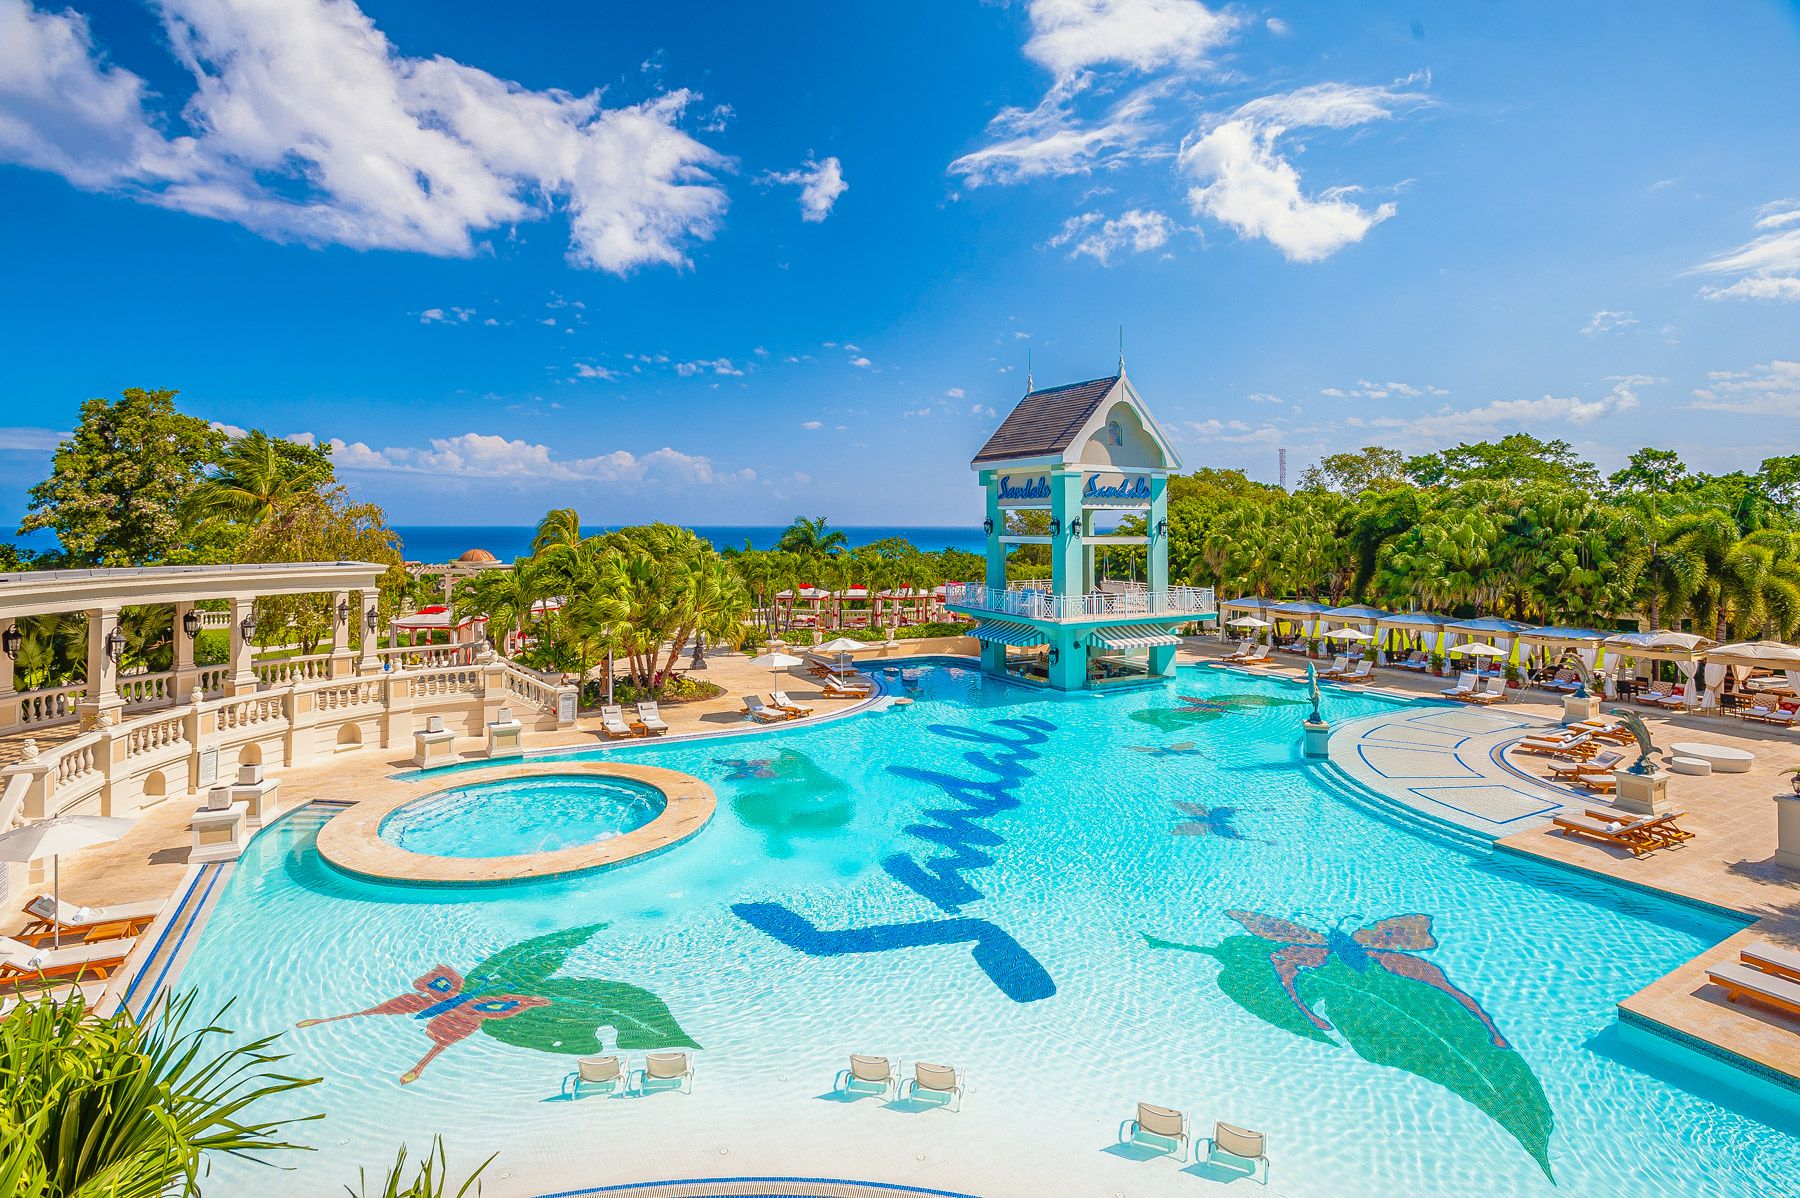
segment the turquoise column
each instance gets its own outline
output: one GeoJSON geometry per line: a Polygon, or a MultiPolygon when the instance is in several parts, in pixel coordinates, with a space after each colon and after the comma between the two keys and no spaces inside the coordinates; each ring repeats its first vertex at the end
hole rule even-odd
{"type": "MultiPolygon", "coordinates": [[[[1084,523],[1081,496],[1083,473],[1064,471],[1051,476],[1053,533],[1051,551],[1053,593],[1073,605],[1090,589],[1086,576],[1083,538],[1068,533],[1071,521],[1084,523]]],[[[1086,686],[1087,665],[1086,646],[1073,629],[1065,625],[1057,628],[1052,644],[1058,658],[1049,668],[1050,685],[1060,690],[1080,690],[1086,686]]]]}
{"type": "MultiPolygon", "coordinates": [[[[990,523],[986,538],[986,564],[985,585],[991,589],[1004,590],[1006,584],[1005,569],[1005,548],[1000,539],[1005,530],[1005,509],[1000,506],[998,476],[994,471],[984,471],[981,476],[986,486],[986,520],[990,523]]],[[[989,674],[1004,675],[1007,646],[983,642],[981,652],[982,668],[989,674]]]]}
{"type": "MultiPolygon", "coordinates": [[[[1167,488],[1167,475],[1157,474],[1150,477],[1151,500],[1146,517],[1146,529],[1149,539],[1146,555],[1146,578],[1151,595],[1166,595],[1169,588],[1168,537],[1166,533],[1158,534],[1158,527],[1167,517],[1168,509],[1167,488]]],[[[1168,677],[1174,674],[1176,649],[1172,646],[1156,646],[1149,651],[1148,669],[1152,675],[1168,677]]]]}

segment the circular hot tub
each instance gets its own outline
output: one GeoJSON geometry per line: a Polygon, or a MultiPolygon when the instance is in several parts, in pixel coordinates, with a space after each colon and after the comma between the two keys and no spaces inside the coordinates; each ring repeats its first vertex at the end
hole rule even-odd
{"type": "Polygon", "coordinates": [[[626,778],[573,774],[549,774],[478,782],[434,794],[397,807],[382,820],[377,831],[382,841],[409,852],[441,857],[490,858],[552,852],[609,840],[644,827],[664,811],[668,800],[657,787],[626,778]]]}
{"type": "Polygon", "coordinates": [[[409,786],[403,793],[363,800],[329,820],[318,834],[317,851],[335,868],[367,879],[417,884],[460,885],[515,882],[623,865],[667,850],[703,829],[717,807],[712,789],[692,775],[662,768],[615,762],[565,762],[555,766],[511,765],[458,773],[454,784],[421,796],[409,786]]]}

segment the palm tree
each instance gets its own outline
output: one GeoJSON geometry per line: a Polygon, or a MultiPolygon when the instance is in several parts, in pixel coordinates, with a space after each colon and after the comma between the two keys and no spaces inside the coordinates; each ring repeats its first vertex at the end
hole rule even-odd
{"type": "Polygon", "coordinates": [[[260,430],[253,431],[227,444],[213,473],[196,488],[193,503],[198,516],[220,518],[242,524],[257,525],[285,502],[331,483],[334,475],[330,463],[322,452],[273,438],[260,430]]]}
{"type": "Polygon", "coordinates": [[[845,551],[848,547],[848,537],[840,530],[827,530],[827,519],[822,516],[814,518],[798,517],[783,533],[775,548],[804,557],[829,557],[845,551]]]}
{"type": "Polygon", "coordinates": [[[581,543],[582,537],[579,517],[575,509],[551,509],[539,522],[534,535],[531,552],[533,556],[543,555],[555,546],[568,547],[581,543]]]}
{"type": "Polygon", "coordinates": [[[533,558],[525,558],[515,563],[512,568],[485,570],[457,582],[453,588],[452,609],[457,623],[477,615],[487,616],[490,641],[496,628],[501,631],[499,649],[502,654],[511,654],[515,637],[524,633],[533,620],[536,604],[546,596],[541,586],[543,571],[533,558]]]}

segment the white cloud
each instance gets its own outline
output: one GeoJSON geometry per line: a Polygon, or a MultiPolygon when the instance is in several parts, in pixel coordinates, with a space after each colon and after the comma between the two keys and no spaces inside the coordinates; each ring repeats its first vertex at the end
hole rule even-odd
{"type": "Polygon", "coordinates": [[[800,201],[803,220],[809,222],[821,222],[828,216],[836,201],[849,187],[844,180],[840,160],[833,155],[820,161],[808,159],[800,169],[786,172],[768,172],[758,178],[758,182],[769,184],[798,185],[801,189],[800,201]]]}
{"type": "Polygon", "coordinates": [[[1166,246],[1176,226],[1165,214],[1132,208],[1115,218],[1106,219],[1096,212],[1084,213],[1066,220],[1060,231],[1049,239],[1049,246],[1071,245],[1070,258],[1086,254],[1103,265],[1108,265],[1114,256],[1127,249],[1136,254],[1151,251],[1166,246]]]}
{"type": "Polygon", "coordinates": [[[823,422],[819,420],[809,420],[801,424],[802,428],[808,430],[817,430],[823,428],[823,422]]]}
{"type": "Polygon", "coordinates": [[[1140,148],[1156,131],[1149,118],[1156,89],[1145,87],[1125,96],[1095,121],[1086,122],[1076,115],[1068,102],[1073,90],[1053,89],[1034,109],[1006,108],[990,121],[988,134],[1002,140],[954,160],[947,169],[973,188],[986,184],[1012,184],[1040,178],[1080,174],[1121,165],[1136,156],[1140,148]]]}
{"type": "Polygon", "coordinates": [[[1583,427],[1601,418],[1629,411],[1638,406],[1637,388],[1656,381],[1645,376],[1623,376],[1610,380],[1614,386],[1603,396],[1594,400],[1546,395],[1538,399],[1503,400],[1467,409],[1443,408],[1406,417],[1350,418],[1343,422],[1348,428],[1381,430],[1404,444],[1437,447],[1500,432],[1513,432],[1527,425],[1564,423],[1583,427]]]}
{"type": "Polygon", "coordinates": [[[1296,126],[1341,129],[1390,117],[1403,108],[1427,102],[1424,94],[1387,87],[1363,87],[1328,82],[1249,101],[1226,118],[1216,118],[1184,142],[1178,159],[1181,169],[1196,181],[1187,196],[1194,211],[1233,227],[1242,237],[1267,239],[1291,261],[1316,262],[1363,238],[1371,228],[1396,214],[1396,205],[1387,202],[1368,210],[1344,198],[1355,189],[1333,188],[1311,197],[1303,192],[1298,171],[1277,147],[1284,134],[1296,126]]]}
{"type": "Polygon", "coordinates": [[[953,387],[946,390],[945,394],[947,398],[956,399],[961,399],[965,397],[965,392],[963,388],[957,387],[953,387]]]}
{"type": "Polygon", "coordinates": [[[1591,338],[1606,333],[1618,331],[1640,323],[1631,312],[1601,309],[1595,312],[1586,326],[1580,330],[1582,334],[1591,338]]]}
{"type": "Polygon", "coordinates": [[[1186,442],[1250,446],[1278,445],[1288,437],[1286,431],[1273,423],[1254,426],[1240,420],[1221,421],[1215,418],[1202,421],[1189,421],[1177,426],[1186,442]]]}
{"type": "Polygon", "coordinates": [[[597,364],[582,362],[577,362],[574,366],[576,377],[586,379],[598,379],[606,381],[616,381],[623,376],[619,372],[597,364]]]}
{"type": "Polygon", "coordinates": [[[482,234],[567,209],[572,263],[622,274],[647,264],[685,265],[689,244],[713,236],[727,202],[713,175],[730,162],[677,127],[694,94],[675,90],[630,107],[602,108],[599,92],[535,91],[443,57],[415,58],[402,55],[350,0],[161,0],[160,9],[170,48],[196,87],[179,114],[153,110],[142,78],[105,62],[79,15],[36,12],[25,0],[0,0],[0,158],[56,172],[84,190],[118,190],[148,203],[240,224],[274,239],[463,256],[479,252],[482,234]]]}
{"type": "Polygon", "coordinates": [[[678,375],[684,378],[706,373],[710,373],[714,375],[735,377],[743,375],[744,371],[734,365],[730,358],[722,357],[714,359],[707,359],[674,363],[674,367],[678,375]]]}
{"type": "Polygon", "coordinates": [[[1420,386],[1396,381],[1380,382],[1360,378],[1353,387],[1327,387],[1319,389],[1321,395],[1334,398],[1384,399],[1396,396],[1411,398],[1426,396],[1442,397],[1450,394],[1449,390],[1430,384],[1420,386]]]}
{"type": "Polygon", "coordinates": [[[706,484],[752,480],[755,473],[747,469],[728,473],[718,473],[710,459],[665,447],[640,456],[623,449],[587,458],[557,458],[549,446],[472,432],[449,438],[433,439],[428,447],[388,447],[377,450],[362,442],[330,441],[334,463],[340,469],[495,479],[576,482],[635,482],[659,480],[706,484]]]}
{"type": "Polygon", "coordinates": [[[1240,21],[1237,17],[1213,11],[1194,0],[1031,0],[1028,10],[1033,32],[1025,47],[1025,54],[1061,79],[1093,66],[1112,65],[1144,72],[1172,66],[1191,68],[1205,62],[1207,55],[1227,42],[1240,21]]]}
{"type": "Polygon", "coordinates": [[[475,314],[475,310],[467,308],[453,307],[447,309],[434,307],[423,310],[420,314],[420,323],[442,323],[446,324],[467,323],[475,314]]]}
{"type": "Polygon", "coordinates": [[[1753,227],[1758,234],[1744,245],[1692,268],[1688,274],[1735,275],[1740,277],[1725,286],[1703,286],[1700,293],[1707,299],[1800,300],[1800,200],[1782,200],[1763,206],[1753,227]]]}
{"type": "Polygon", "coordinates": [[[1721,371],[1708,373],[1708,385],[1694,390],[1692,408],[1741,414],[1800,417],[1800,362],[1777,359],[1745,371],[1721,371]]]}
{"type": "MultiPolygon", "coordinates": [[[[54,451],[70,434],[49,429],[28,427],[0,427],[0,451],[16,451],[43,452],[54,451]]],[[[242,435],[241,429],[236,435],[242,435]]]]}
{"type": "Polygon", "coordinates": [[[857,368],[869,368],[872,364],[870,358],[861,356],[850,359],[850,365],[857,368]]]}
{"type": "Polygon", "coordinates": [[[1259,404],[1282,405],[1283,401],[1280,397],[1269,393],[1250,393],[1247,398],[1250,402],[1259,404]]]}
{"type": "Polygon", "coordinates": [[[240,426],[217,421],[210,421],[209,426],[212,430],[222,433],[228,440],[238,440],[248,435],[248,430],[240,426]]]}
{"type": "Polygon", "coordinates": [[[1291,27],[1280,18],[1272,17],[1265,20],[1265,26],[1269,32],[1277,36],[1287,36],[1291,31],[1291,27]]]}

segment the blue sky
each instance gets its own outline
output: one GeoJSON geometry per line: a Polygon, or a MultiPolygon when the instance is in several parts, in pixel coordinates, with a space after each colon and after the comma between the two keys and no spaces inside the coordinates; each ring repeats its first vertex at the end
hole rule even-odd
{"type": "Polygon", "coordinates": [[[1027,352],[1040,385],[1110,373],[1122,325],[1131,376],[1193,465],[1239,466],[1272,481],[1282,445],[1294,476],[1319,453],[1376,442],[1411,451],[1523,429],[1568,439],[1609,469],[1641,443],[1677,448],[1703,469],[1749,468],[1800,443],[1800,18],[1793,4],[1198,4],[1192,0],[610,5],[173,0],[153,4],[0,0],[0,338],[11,370],[0,408],[0,519],[13,521],[83,399],[133,386],[178,387],[185,408],[227,426],[338,440],[340,473],[400,523],[520,523],[567,504],[597,522],[781,523],[799,511],[847,524],[973,522],[980,511],[968,458],[1024,385],[1027,352]]]}

